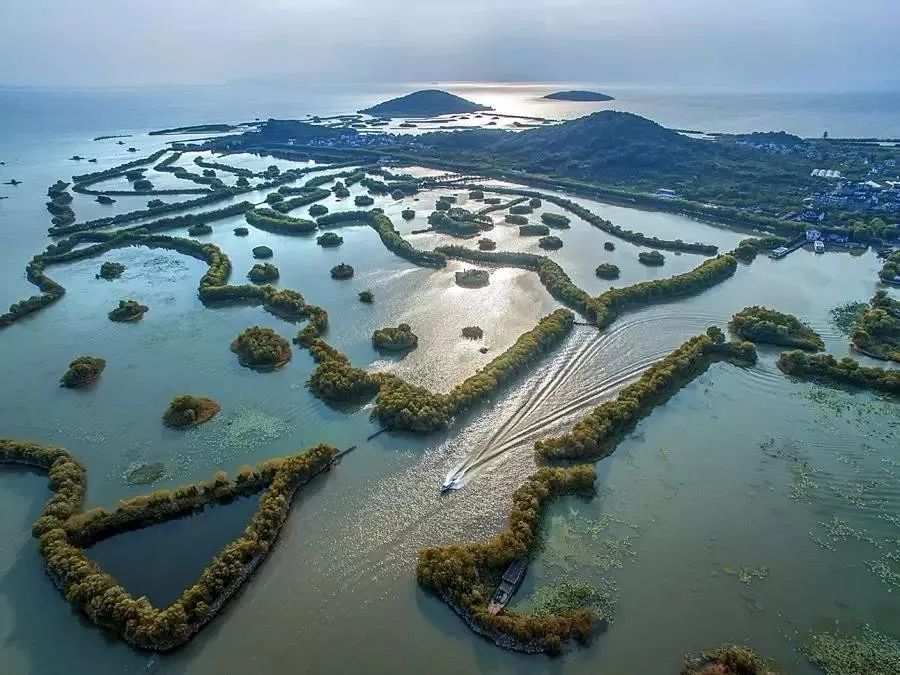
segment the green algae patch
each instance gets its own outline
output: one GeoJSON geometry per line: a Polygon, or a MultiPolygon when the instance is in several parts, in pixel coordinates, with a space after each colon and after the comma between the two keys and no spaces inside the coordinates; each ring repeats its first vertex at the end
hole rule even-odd
{"type": "Polygon", "coordinates": [[[900,672],[900,640],[876,631],[868,625],[864,625],[861,630],[854,634],[849,634],[836,630],[832,632],[810,632],[800,646],[801,650],[808,660],[819,667],[828,675],[895,675],[900,672]]]}

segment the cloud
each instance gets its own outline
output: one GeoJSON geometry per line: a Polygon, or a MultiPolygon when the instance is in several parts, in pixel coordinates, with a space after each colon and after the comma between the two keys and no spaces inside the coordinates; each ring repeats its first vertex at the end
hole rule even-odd
{"type": "Polygon", "coordinates": [[[254,5],[236,0],[192,0],[184,2],[137,2],[133,0],[93,0],[87,4],[56,0],[5,0],[0,35],[1,83],[15,85],[120,85],[218,83],[243,79],[289,77],[298,82],[480,80],[559,80],[745,88],[814,90],[897,86],[900,43],[891,33],[900,22],[900,4],[892,0],[858,0],[852,4],[813,0],[528,0],[455,0],[451,3],[422,0],[331,0],[319,4],[300,0],[270,0],[254,5]]]}

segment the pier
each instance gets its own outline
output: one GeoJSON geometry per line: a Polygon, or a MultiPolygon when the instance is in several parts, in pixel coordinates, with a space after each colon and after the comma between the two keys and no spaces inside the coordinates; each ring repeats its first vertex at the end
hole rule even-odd
{"type": "Polygon", "coordinates": [[[807,243],[805,236],[801,235],[792,241],[787,245],[774,249],[769,255],[770,258],[775,259],[779,259],[783,258],[802,247],[807,243]]]}

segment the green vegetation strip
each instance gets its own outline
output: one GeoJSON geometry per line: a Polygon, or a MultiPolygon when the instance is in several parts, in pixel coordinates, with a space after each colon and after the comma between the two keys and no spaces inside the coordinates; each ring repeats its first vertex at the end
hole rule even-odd
{"type": "Polygon", "coordinates": [[[859,362],[849,357],[845,357],[839,360],[828,354],[819,354],[809,355],[799,350],[783,352],[778,359],[778,366],[782,371],[790,376],[836,384],[877,390],[895,394],[900,393],[900,370],[860,366],[859,362]]]}
{"type": "Polygon", "coordinates": [[[636,382],[623,390],[615,400],[602,403],[577,422],[570,433],[536,442],[535,449],[539,456],[545,459],[596,459],[610,454],[622,437],[632,429],[638,421],[651,412],[654,407],[667,400],[685,385],[707,370],[712,363],[724,360],[740,365],[751,365],[757,360],[754,345],[748,342],[725,342],[721,329],[712,326],[706,333],[690,339],[666,357],[646,370],[636,382]]]}
{"type": "Polygon", "coordinates": [[[900,302],[889,297],[884,290],[879,290],[871,300],[868,308],[859,315],[857,323],[852,333],[852,345],[859,352],[878,359],[900,362],[900,302]]]}
{"type": "Polygon", "coordinates": [[[198,294],[203,304],[243,302],[262,304],[265,309],[287,320],[308,319],[323,330],[327,323],[327,312],[322,308],[306,304],[301,294],[289,289],[277,290],[271,286],[231,285],[227,283],[232,268],[229,258],[215,245],[194,240],[125,230],[114,233],[79,233],[48,247],[44,252],[35,256],[26,267],[26,277],[43,292],[13,304],[8,312],[0,316],[0,329],[7,327],[22,318],[51,304],[63,296],[65,288],[46,275],[44,271],[48,265],[63,264],[75,260],[91,258],[117,248],[137,246],[170,250],[202,260],[208,264],[207,272],[201,277],[198,294]],[[96,242],[89,246],[76,248],[82,242],[96,242]]]}
{"type": "Polygon", "coordinates": [[[46,471],[52,495],[31,530],[39,541],[46,572],[72,607],[98,626],[113,631],[133,647],[156,651],[168,651],[184,644],[220,612],[231,597],[243,586],[270,552],[287,517],[296,491],[317,475],[331,468],[339,451],[330,445],[320,445],[293,456],[268,460],[255,468],[243,467],[232,482],[220,471],[211,480],[121,501],[115,510],[97,508],[83,512],[87,472],[65,449],[0,438],[0,463],[24,465],[46,471]],[[162,609],[154,607],[145,597],[135,598],[112,577],[90,560],[83,548],[111,536],[196,513],[210,506],[261,492],[259,507],[242,535],[225,547],[207,566],[195,584],[185,590],[171,606],[162,609]]]}
{"type": "MultiPolygon", "coordinates": [[[[561,197],[526,189],[507,188],[499,186],[491,186],[486,189],[494,193],[518,196],[524,198],[536,198],[556,205],[563,209],[572,213],[594,226],[608,233],[633,243],[659,249],[699,253],[706,255],[715,255],[718,250],[717,246],[706,244],[684,242],[680,240],[667,240],[654,237],[648,237],[641,233],[625,229],[595,214],[588,209],[573,201],[561,197]]],[[[485,188],[483,185],[472,184],[470,185],[455,185],[451,186],[460,189],[472,189],[485,188]]]]}
{"type": "Polygon", "coordinates": [[[811,328],[798,320],[795,316],[764,307],[752,306],[744,309],[734,315],[729,324],[729,328],[742,339],[760,343],[765,343],[811,350],[824,349],[824,344],[820,336],[811,328]]]}

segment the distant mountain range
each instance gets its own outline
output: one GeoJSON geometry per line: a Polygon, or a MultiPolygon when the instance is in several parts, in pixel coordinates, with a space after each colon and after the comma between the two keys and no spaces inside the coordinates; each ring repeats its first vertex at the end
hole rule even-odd
{"type": "Polygon", "coordinates": [[[398,98],[392,99],[358,112],[379,117],[430,117],[447,114],[465,114],[492,110],[492,108],[472,102],[460,97],[441,90],[421,90],[398,98]]]}
{"type": "Polygon", "coordinates": [[[591,102],[602,102],[615,100],[615,98],[604,93],[582,90],[568,90],[546,94],[543,99],[566,101],[591,102]]]}

